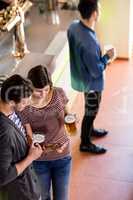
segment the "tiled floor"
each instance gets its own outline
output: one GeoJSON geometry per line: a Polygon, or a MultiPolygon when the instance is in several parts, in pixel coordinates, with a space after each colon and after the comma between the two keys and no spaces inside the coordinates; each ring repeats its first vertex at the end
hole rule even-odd
{"type": "MultiPolygon", "coordinates": [[[[96,120],[96,127],[105,128],[110,131],[109,135],[104,138],[95,140],[93,142],[104,145],[109,151],[104,155],[100,155],[96,156],[85,153],[80,153],[78,149],[79,148],[80,138],[79,140],[80,133],[75,136],[71,136],[72,142],[72,147],[73,163],[71,183],[70,200],[95,200],[99,199],[106,200],[132,200],[133,198],[133,132],[133,87],[132,89],[133,81],[132,75],[133,73],[133,63],[126,61],[116,61],[115,63],[111,64],[108,68],[106,72],[106,85],[101,106],[101,108],[96,120]]],[[[77,113],[81,123],[83,112],[83,97],[80,93],[77,98],[73,107],[72,111],[77,113]]],[[[79,133],[80,131],[80,124],[78,125],[79,133]]]]}

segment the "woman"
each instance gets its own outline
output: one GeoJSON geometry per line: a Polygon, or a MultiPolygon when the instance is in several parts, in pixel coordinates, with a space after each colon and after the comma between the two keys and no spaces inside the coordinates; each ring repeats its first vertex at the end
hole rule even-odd
{"type": "MultiPolygon", "coordinates": [[[[69,140],[66,134],[64,126],[64,117],[66,113],[66,105],[68,100],[62,88],[53,87],[52,83],[50,79],[46,68],[42,66],[37,66],[29,70],[28,77],[31,81],[33,85],[33,94],[31,100],[31,105],[26,108],[22,113],[23,121],[27,128],[28,133],[31,125],[33,133],[40,133],[45,135],[45,143],[46,153],[41,156],[38,160],[34,162],[34,167],[37,174],[40,180],[42,187],[42,200],[50,200],[51,198],[50,190],[52,184],[53,196],[53,200],[68,200],[68,190],[69,180],[71,165],[71,160],[69,140]]],[[[30,135],[31,137],[31,130],[30,135]]]]}

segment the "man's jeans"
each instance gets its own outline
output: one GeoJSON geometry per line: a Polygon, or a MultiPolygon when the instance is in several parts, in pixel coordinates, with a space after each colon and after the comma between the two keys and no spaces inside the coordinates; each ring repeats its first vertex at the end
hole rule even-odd
{"type": "Polygon", "coordinates": [[[64,157],[66,158],[56,160],[48,161],[35,161],[33,164],[35,170],[37,174],[41,184],[42,190],[42,200],[52,200],[50,199],[57,200],[69,200],[68,195],[70,171],[71,171],[71,156],[64,157]],[[51,195],[51,184],[52,186],[53,195],[51,195]]]}
{"type": "Polygon", "coordinates": [[[91,92],[85,93],[85,112],[82,123],[81,132],[81,145],[87,145],[91,143],[91,134],[93,130],[94,127],[93,126],[94,121],[98,112],[100,103],[101,101],[101,92],[97,92],[93,91],[91,92]]]}

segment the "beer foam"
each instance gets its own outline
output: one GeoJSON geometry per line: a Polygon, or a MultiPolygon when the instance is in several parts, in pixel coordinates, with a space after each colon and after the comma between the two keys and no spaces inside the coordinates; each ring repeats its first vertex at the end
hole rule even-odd
{"type": "Polygon", "coordinates": [[[36,143],[40,143],[44,142],[45,138],[45,136],[40,134],[33,134],[33,142],[36,143]]]}
{"type": "Polygon", "coordinates": [[[65,123],[74,123],[75,121],[75,116],[72,114],[68,114],[70,115],[65,116],[65,123]]]}

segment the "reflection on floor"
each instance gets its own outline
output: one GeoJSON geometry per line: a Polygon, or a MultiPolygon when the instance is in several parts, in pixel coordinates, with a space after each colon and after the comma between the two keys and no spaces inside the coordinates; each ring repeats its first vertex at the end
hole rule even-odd
{"type": "MultiPolygon", "coordinates": [[[[104,155],[95,156],[85,153],[80,153],[78,149],[80,141],[79,137],[80,133],[77,135],[71,137],[72,141],[73,168],[72,173],[71,183],[70,200],[96,200],[100,199],[105,200],[132,200],[133,198],[133,131],[133,86],[132,88],[133,82],[133,62],[123,61],[116,61],[115,63],[110,65],[107,70],[106,75],[106,85],[104,93],[100,111],[96,121],[96,127],[104,128],[110,131],[109,135],[104,138],[100,139],[94,140],[95,143],[104,145],[109,151],[104,155]]],[[[81,122],[83,110],[83,97],[80,93],[77,98],[73,107],[72,111],[77,113],[81,122]]],[[[80,131],[80,123],[78,126],[80,131]]]]}

